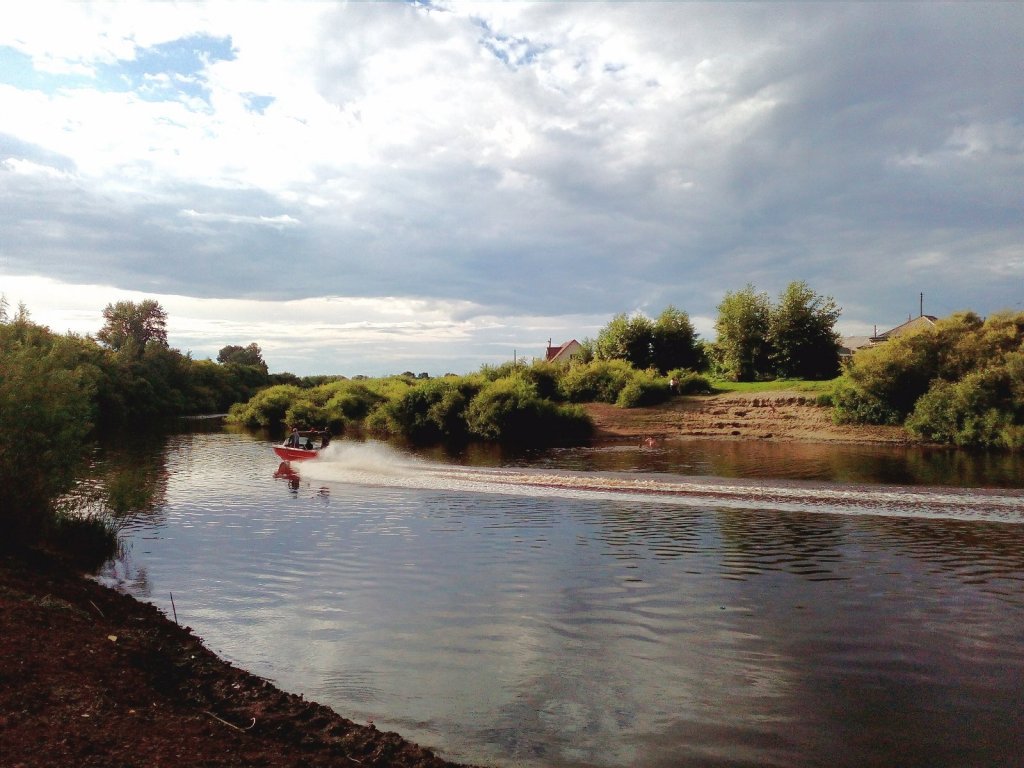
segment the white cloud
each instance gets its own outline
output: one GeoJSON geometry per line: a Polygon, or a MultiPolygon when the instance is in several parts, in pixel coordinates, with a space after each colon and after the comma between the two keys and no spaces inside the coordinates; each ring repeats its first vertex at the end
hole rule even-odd
{"type": "MultiPolygon", "coordinates": [[[[23,5],[0,29],[0,44],[31,58],[37,78],[0,75],[1,274],[45,275],[73,284],[113,284],[122,289],[209,298],[308,299],[336,295],[470,305],[472,315],[498,317],[512,346],[523,318],[604,318],[639,305],[656,313],[670,302],[710,325],[720,295],[752,281],[773,295],[798,278],[850,308],[844,322],[885,324],[892,309],[924,289],[950,307],[1013,303],[1013,287],[995,273],[1014,273],[1022,231],[1018,193],[1024,182],[1024,113],[1016,80],[1024,13],[1019,6],[821,5],[654,3],[448,3],[432,8],[399,3],[148,3],[23,5]],[[210,55],[182,64],[167,52],[210,46],[210,55]]],[[[387,321],[424,353],[431,342],[427,327],[387,321]]],[[[364,348],[389,330],[360,329],[364,348]]],[[[497,330],[472,327],[469,338],[497,338],[497,330]]],[[[357,332],[343,324],[330,326],[338,337],[357,332]]]]}

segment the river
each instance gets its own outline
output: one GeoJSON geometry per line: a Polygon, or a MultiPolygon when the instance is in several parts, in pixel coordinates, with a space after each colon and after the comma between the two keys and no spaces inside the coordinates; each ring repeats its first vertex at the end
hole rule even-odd
{"type": "Polygon", "coordinates": [[[1024,481],[1020,457],[971,457],[958,452],[793,444],[692,442],[647,448],[615,446],[505,456],[481,449],[449,457],[440,452],[413,455],[382,444],[336,440],[321,460],[282,468],[266,441],[239,431],[204,431],[173,436],[149,454],[153,502],[126,520],[124,556],[107,568],[102,578],[178,617],[225,658],[285,688],[429,747],[448,759],[494,766],[976,766],[1019,765],[1024,751],[1024,481]]]}

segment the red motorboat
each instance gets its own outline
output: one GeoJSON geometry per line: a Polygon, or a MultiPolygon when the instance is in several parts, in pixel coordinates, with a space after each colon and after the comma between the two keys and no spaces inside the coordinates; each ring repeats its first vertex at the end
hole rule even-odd
{"type": "Polygon", "coordinates": [[[283,461],[298,461],[314,459],[319,455],[320,451],[328,445],[330,440],[330,433],[326,430],[311,430],[301,431],[294,428],[288,438],[281,444],[272,446],[274,451],[283,461]],[[314,447],[314,438],[319,441],[319,445],[314,447]]]}
{"type": "Polygon", "coordinates": [[[282,459],[286,461],[297,461],[317,458],[320,449],[316,448],[312,449],[299,448],[283,445],[273,445],[274,452],[282,459]]]}

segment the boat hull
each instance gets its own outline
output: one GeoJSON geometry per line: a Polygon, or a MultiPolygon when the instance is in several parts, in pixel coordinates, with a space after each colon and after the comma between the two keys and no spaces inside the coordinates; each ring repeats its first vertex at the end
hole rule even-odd
{"type": "Polygon", "coordinates": [[[318,456],[319,451],[316,449],[305,449],[279,445],[272,446],[274,451],[281,459],[287,461],[298,461],[314,459],[318,456]]]}

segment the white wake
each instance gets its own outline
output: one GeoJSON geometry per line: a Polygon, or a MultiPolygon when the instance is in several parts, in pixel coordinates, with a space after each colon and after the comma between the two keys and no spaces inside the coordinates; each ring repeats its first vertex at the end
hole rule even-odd
{"type": "Polygon", "coordinates": [[[888,486],[872,486],[765,481],[747,482],[707,477],[629,477],[589,472],[549,471],[460,467],[421,460],[400,452],[383,443],[338,443],[331,444],[317,460],[293,465],[304,479],[323,483],[523,496],[626,500],[682,506],[854,514],[1024,523],[1024,492],[1012,490],[888,486]]]}

